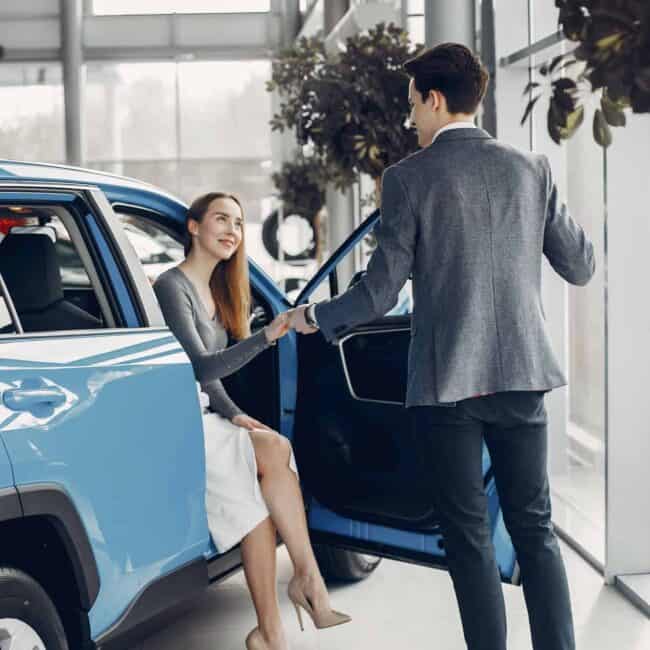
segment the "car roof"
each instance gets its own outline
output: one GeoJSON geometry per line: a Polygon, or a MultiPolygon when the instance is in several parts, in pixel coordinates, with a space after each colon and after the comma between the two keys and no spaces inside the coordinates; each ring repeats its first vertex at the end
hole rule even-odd
{"type": "Polygon", "coordinates": [[[99,187],[107,196],[111,203],[122,202],[140,205],[174,214],[183,219],[187,206],[181,199],[154,185],[135,179],[100,171],[64,165],[46,163],[8,160],[0,160],[0,180],[8,180],[21,182],[36,181],[40,182],[47,181],[63,184],[79,184],[99,187]]]}
{"type": "MultiPolygon", "coordinates": [[[[71,166],[46,163],[8,160],[0,159],[0,182],[7,181],[22,183],[49,181],[58,185],[86,185],[100,188],[112,204],[119,203],[146,208],[170,216],[180,223],[184,222],[187,212],[187,205],[179,198],[154,185],[133,178],[116,175],[105,172],[71,166]]],[[[282,295],[268,274],[253,260],[249,256],[249,262],[254,270],[267,287],[282,295]]]]}

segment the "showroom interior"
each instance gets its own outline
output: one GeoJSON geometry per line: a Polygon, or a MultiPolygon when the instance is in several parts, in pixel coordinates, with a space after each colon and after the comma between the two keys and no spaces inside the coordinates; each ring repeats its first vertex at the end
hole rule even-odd
{"type": "MultiPolygon", "coordinates": [[[[323,47],[310,53],[335,66],[350,41],[389,27],[394,30],[369,57],[382,66],[389,46],[406,58],[422,47],[458,41],[479,54],[492,78],[477,123],[504,144],[547,155],[562,198],[595,246],[596,274],[586,288],[569,286],[545,263],[542,276],[545,319],[552,346],[570,384],[547,395],[549,422],[549,471],[555,528],[559,535],[569,577],[578,647],[593,650],[641,650],[650,648],[650,338],[649,260],[650,240],[650,110],[617,109],[604,118],[600,91],[581,81],[579,123],[554,131],[548,116],[558,78],[578,79],[580,62],[566,65],[577,46],[559,27],[555,0],[3,0],[0,4],[0,161],[29,161],[84,168],[134,178],[157,187],[187,203],[203,192],[219,190],[239,195],[245,213],[247,254],[287,296],[295,297],[333,252],[376,210],[382,166],[376,167],[371,141],[356,140],[339,160],[331,161],[342,141],[315,144],[309,124],[296,124],[290,105],[297,81],[286,68],[306,62],[315,41],[323,47]]],[[[284,589],[279,595],[292,649],[394,648],[465,648],[451,584],[445,572],[386,558],[368,580],[330,588],[336,606],[353,615],[353,624],[322,632],[298,629],[284,589]]],[[[241,647],[255,616],[241,571],[158,624],[131,649],[226,649],[241,647]]],[[[531,649],[522,590],[505,586],[511,648],[531,649]]],[[[343,286],[367,266],[374,244],[369,237],[340,264],[338,282],[343,286]]],[[[141,255],[150,255],[149,272],[160,273],[164,246],[143,249],[141,255]]],[[[284,547],[278,551],[280,585],[290,578],[289,558],[284,547]]],[[[412,297],[406,285],[399,303],[408,314],[412,297]]],[[[177,264],[181,249],[167,252],[177,264]]],[[[404,95],[403,124],[410,110],[404,95]]]]}

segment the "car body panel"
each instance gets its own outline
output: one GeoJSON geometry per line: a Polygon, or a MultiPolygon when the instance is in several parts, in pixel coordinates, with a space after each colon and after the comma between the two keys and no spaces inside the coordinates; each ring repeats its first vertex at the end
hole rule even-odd
{"type": "Polygon", "coordinates": [[[4,443],[4,442],[0,436],[0,489],[13,487],[15,484],[11,462],[4,443]]]}
{"type": "Polygon", "coordinates": [[[165,330],[115,330],[92,334],[67,333],[40,337],[29,335],[0,338],[0,388],[4,391],[23,388],[26,381],[40,380],[65,395],[65,400],[48,415],[12,410],[0,404],[0,432],[13,462],[16,486],[47,482],[61,486],[71,497],[78,510],[92,545],[100,576],[100,592],[89,614],[93,637],[110,626],[142,588],[152,580],[208,552],[211,548],[204,503],[205,473],[202,428],[196,387],[191,366],[179,343],[165,330]]]}
{"type": "Polygon", "coordinates": [[[202,425],[192,365],[179,344],[166,328],[142,328],[123,265],[118,264],[106,225],[108,205],[95,188],[75,186],[71,192],[45,187],[35,188],[32,181],[25,181],[25,191],[0,189],[0,203],[61,204],[88,227],[91,243],[103,265],[128,328],[1,336],[0,341],[0,386],[5,394],[37,382],[63,395],[63,402],[48,414],[31,410],[14,411],[4,401],[0,406],[0,433],[13,462],[15,483],[20,489],[42,483],[57,485],[72,498],[91,542],[100,577],[100,590],[89,614],[93,637],[103,632],[121,616],[144,586],[193,560],[217,553],[210,540],[204,503],[205,473],[202,425]]]}
{"type": "MultiPolygon", "coordinates": [[[[178,233],[183,232],[187,208],[186,204],[179,199],[152,185],[133,179],[85,169],[47,164],[0,160],[0,190],[4,183],[26,186],[36,183],[49,183],[54,187],[77,186],[87,184],[100,189],[111,205],[134,206],[162,219],[173,222],[178,233]]],[[[280,414],[280,431],[291,440],[293,430],[296,395],[297,358],[296,335],[292,332],[278,342],[279,351],[280,414]]],[[[251,284],[265,299],[274,315],[286,310],[291,306],[285,295],[259,265],[249,258],[249,271],[251,284]]],[[[103,253],[107,264],[114,266],[114,260],[105,247],[103,253]]],[[[150,299],[156,302],[151,288],[140,288],[141,293],[148,292],[150,299]]],[[[130,310],[130,301],[124,292],[124,307],[130,310]]],[[[116,286],[120,285],[121,279],[116,275],[116,286]]],[[[151,325],[162,324],[160,320],[155,320],[151,325]]],[[[17,192],[15,200],[21,196],[17,192]]]]}

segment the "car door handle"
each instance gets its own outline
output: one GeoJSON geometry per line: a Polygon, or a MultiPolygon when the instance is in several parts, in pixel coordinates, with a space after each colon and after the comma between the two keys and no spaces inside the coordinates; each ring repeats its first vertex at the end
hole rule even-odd
{"type": "Polygon", "coordinates": [[[5,406],[10,409],[16,411],[31,411],[36,407],[46,407],[55,408],[66,402],[66,397],[64,393],[59,387],[49,387],[29,388],[20,388],[5,390],[2,395],[2,400],[5,406]]]}

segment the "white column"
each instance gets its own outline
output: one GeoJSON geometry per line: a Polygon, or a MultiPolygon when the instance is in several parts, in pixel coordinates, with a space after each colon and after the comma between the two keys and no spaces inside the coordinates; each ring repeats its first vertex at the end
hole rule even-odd
{"type": "Polygon", "coordinates": [[[606,579],[625,574],[650,573],[650,401],[648,394],[650,387],[650,301],[648,288],[650,239],[650,184],[647,179],[650,166],[650,115],[630,115],[626,128],[614,129],[614,142],[608,151],[607,178],[608,202],[607,236],[608,256],[608,303],[606,307],[608,330],[606,341],[606,386],[608,403],[607,430],[607,498],[606,579]]]}
{"type": "MultiPolygon", "coordinates": [[[[328,187],[326,192],[327,224],[328,242],[327,247],[330,253],[334,251],[351,233],[355,227],[355,215],[354,194],[352,189],[342,192],[338,191],[333,187],[328,187]]],[[[350,4],[349,0],[324,0],[324,19],[325,35],[327,35],[345,14],[349,8],[350,4]]],[[[339,286],[340,292],[346,287],[355,271],[353,255],[348,255],[337,267],[339,286]]]]}
{"type": "Polygon", "coordinates": [[[474,0],[455,0],[451,2],[447,0],[425,0],[425,26],[426,46],[431,47],[444,42],[456,42],[461,43],[473,50],[475,49],[475,5],[474,0]]]}
{"type": "Polygon", "coordinates": [[[65,116],[66,157],[68,164],[83,165],[85,157],[83,102],[84,68],[83,64],[82,39],[83,0],[60,0],[61,16],[61,34],[64,92],[65,116]]]}

